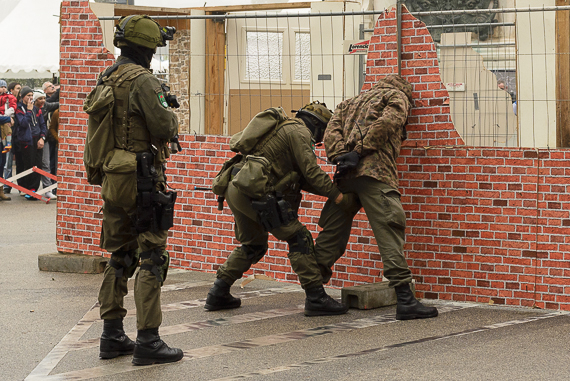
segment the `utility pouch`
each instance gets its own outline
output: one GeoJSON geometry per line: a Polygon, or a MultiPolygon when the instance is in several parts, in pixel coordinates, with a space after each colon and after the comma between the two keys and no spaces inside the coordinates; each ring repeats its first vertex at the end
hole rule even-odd
{"type": "Polygon", "coordinates": [[[173,227],[174,209],[175,202],[177,197],[177,192],[172,191],[168,191],[164,192],[158,191],[155,196],[156,196],[156,214],[158,229],[161,230],[167,230],[173,227]]]}
{"type": "Polygon", "coordinates": [[[259,200],[252,200],[252,207],[256,212],[259,218],[259,222],[267,232],[285,225],[286,225],[297,218],[296,214],[293,212],[290,203],[278,196],[272,194],[268,194],[259,200]]]}
{"type": "Polygon", "coordinates": [[[282,224],[282,225],[286,225],[297,218],[297,217],[294,211],[293,211],[289,202],[283,199],[279,199],[277,203],[279,208],[279,213],[282,224]]]}
{"type": "Polygon", "coordinates": [[[114,205],[119,206],[125,209],[130,209],[135,206],[137,191],[137,167],[136,154],[131,152],[119,149],[114,149],[108,153],[103,164],[102,169],[104,174],[102,184],[102,189],[101,194],[104,201],[114,205]]]}
{"type": "Polygon", "coordinates": [[[282,224],[280,217],[280,213],[279,209],[278,202],[275,196],[271,195],[267,195],[261,199],[252,201],[252,207],[256,212],[258,216],[259,222],[267,232],[280,227],[282,224]]]}
{"type": "Polygon", "coordinates": [[[135,229],[138,234],[151,230],[155,225],[155,215],[156,181],[158,175],[153,165],[153,157],[151,153],[147,152],[136,154],[137,171],[136,180],[137,193],[136,191],[136,213],[134,216],[133,224],[135,229]]]}
{"type": "Polygon", "coordinates": [[[227,188],[232,178],[232,174],[234,174],[234,169],[238,167],[242,168],[240,164],[244,155],[238,154],[232,158],[226,161],[214,179],[212,183],[212,192],[219,196],[224,195],[227,188]]]}
{"type": "Polygon", "coordinates": [[[88,182],[93,185],[102,185],[104,168],[102,168],[108,155],[114,149],[113,112],[115,99],[112,87],[104,84],[98,84],[87,97],[82,109],[89,115],[87,133],[83,156],[88,182]]]}
{"type": "Polygon", "coordinates": [[[260,199],[270,191],[269,177],[271,172],[271,163],[266,158],[259,156],[248,155],[243,166],[232,181],[232,184],[242,193],[254,199],[260,199]]]}

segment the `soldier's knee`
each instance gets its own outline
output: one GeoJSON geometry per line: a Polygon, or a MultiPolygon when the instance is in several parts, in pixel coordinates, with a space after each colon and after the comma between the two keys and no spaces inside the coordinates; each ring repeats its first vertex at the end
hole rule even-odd
{"type": "Polygon", "coordinates": [[[248,260],[252,261],[254,264],[260,261],[266,253],[268,249],[268,245],[266,244],[264,245],[242,245],[241,249],[246,256],[248,260]]]}
{"type": "Polygon", "coordinates": [[[312,236],[310,232],[304,227],[298,231],[290,238],[286,240],[289,246],[289,253],[298,252],[302,254],[311,254],[314,250],[314,246],[312,236]]]}
{"type": "Polygon", "coordinates": [[[117,278],[121,278],[125,276],[128,278],[132,277],[139,263],[139,254],[137,250],[119,250],[112,253],[111,257],[108,263],[109,266],[115,268],[115,275],[117,278]]]}

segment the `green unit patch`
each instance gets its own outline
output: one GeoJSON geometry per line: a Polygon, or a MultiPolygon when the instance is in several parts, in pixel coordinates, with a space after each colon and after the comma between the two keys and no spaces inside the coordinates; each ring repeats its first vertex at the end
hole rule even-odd
{"type": "Polygon", "coordinates": [[[166,108],[168,107],[168,105],[165,99],[163,92],[159,92],[161,93],[158,93],[158,97],[161,104],[166,108]]]}

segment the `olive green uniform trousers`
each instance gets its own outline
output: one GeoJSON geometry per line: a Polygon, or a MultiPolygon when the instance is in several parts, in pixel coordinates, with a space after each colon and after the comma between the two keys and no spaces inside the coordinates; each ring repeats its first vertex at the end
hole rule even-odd
{"type": "Polygon", "coordinates": [[[315,254],[322,278],[323,283],[327,283],[331,278],[333,264],[344,254],[349,239],[353,220],[358,211],[363,207],[368,219],[378,246],[383,264],[383,274],[390,282],[391,287],[412,282],[411,272],[403,254],[403,250],[405,239],[405,214],[400,199],[400,193],[387,185],[371,177],[364,176],[340,181],[338,186],[342,193],[353,193],[357,195],[348,211],[343,210],[329,200],[325,205],[319,221],[319,226],[323,229],[319,234],[315,242],[315,254]]]}
{"type": "MultiPolygon", "coordinates": [[[[217,271],[217,277],[231,284],[242,277],[244,273],[250,269],[251,265],[262,259],[266,252],[268,241],[268,234],[258,222],[257,214],[251,205],[251,199],[240,193],[231,181],[225,195],[228,204],[234,216],[235,222],[235,237],[243,245],[234,249],[226,261],[217,271]]],[[[298,275],[301,286],[305,289],[319,286],[322,284],[320,272],[314,254],[313,240],[309,231],[296,219],[288,224],[269,231],[273,236],[280,240],[289,241],[300,232],[305,240],[305,244],[308,248],[308,253],[305,253],[290,246],[288,256],[294,272],[298,275]]],[[[284,197],[291,205],[293,210],[297,212],[302,196],[299,192],[284,197]]]]}
{"type": "MultiPolygon", "coordinates": [[[[135,210],[126,210],[106,202],[103,206],[103,222],[101,238],[101,247],[112,253],[119,251],[133,251],[139,248],[141,252],[158,248],[165,250],[168,235],[168,231],[147,232],[137,235],[131,231],[132,227],[130,216],[135,210]]],[[[162,317],[160,298],[162,284],[157,280],[156,276],[147,270],[140,269],[135,279],[134,295],[137,317],[137,330],[157,328],[161,325],[162,317]]],[[[115,269],[107,264],[104,274],[104,279],[99,293],[100,315],[103,320],[124,318],[128,312],[123,305],[124,296],[128,294],[127,283],[129,276],[124,272],[123,276],[118,279],[115,275],[115,269]]],[[[113,254],[112,258],[124,266],[124,258],[113,254]]],[[[152,259],[141,260],[141,264],[153,265],[152,259]]]]}

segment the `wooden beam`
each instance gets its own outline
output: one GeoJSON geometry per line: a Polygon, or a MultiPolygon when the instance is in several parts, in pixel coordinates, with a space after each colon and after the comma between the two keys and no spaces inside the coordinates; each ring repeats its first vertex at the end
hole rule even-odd
{"type": "Polygon", "coordinates": [[[153,7],[116,4],[115,7],[115,15],[125,16],[133,14],[161,15],[188,15],[191,13],[191,9],[179,8],[153,7]]]}
{"type": "MultiPolygon", "coordinates": [[[[556,11],[556,70],[556,95],[557,127],[557,147],[570,147],[570,11],[556,11]]],[[[570,5],[570,0],[556,0],[556,6],[570,5]]]]}
{"type": "Polygon", "coordinates": [[[205,133],[212,135],[223,135],[224,97],[224,85],[225,51],[226,36],[225,35],[225,23],[210,19],[205,21],[206,31],[206,59],[205,57],[206,65],[205,69],[206,79],[205,102],[205,133]]]}
{"type": "Polygon", "coordinates": [[[260,11],[290,9],[311,8],[311,2],[296,2],[294,3],[287,3],[265,4],[236,5],[232,6],[223,6],[209,7],[191,8],[194,9],[201,10],[209,12],[220,12],[224,13],[229,12],[259,11],[260,11]]]}

